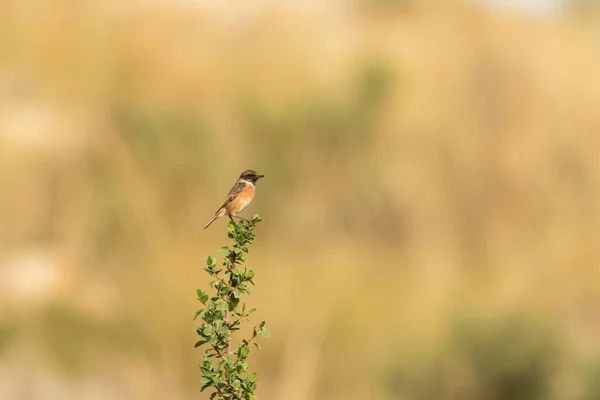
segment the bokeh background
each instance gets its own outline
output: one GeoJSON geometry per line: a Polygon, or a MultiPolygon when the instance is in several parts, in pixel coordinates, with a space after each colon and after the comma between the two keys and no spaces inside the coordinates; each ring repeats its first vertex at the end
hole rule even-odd
{"type": "Polygon", "coordinates": [[[251,167],[266,175],[246,216],[259,212],[263,218],[249,258],[258,282],[250,302],[259,309],[255,318],[267,320],[273,334],[251,360],[259,375],[259,397],[264,400],[448,400],[600,400],[600,11],[596,1],[544,2],[385,0],[298,2],[4,0],[0,6],[0,399],[202,399],[193,315],[198,306],[194,291],[208,282],[202,270],[207,256],[227,242],[225,220],[201,230],[241,171],[251,167]]]}

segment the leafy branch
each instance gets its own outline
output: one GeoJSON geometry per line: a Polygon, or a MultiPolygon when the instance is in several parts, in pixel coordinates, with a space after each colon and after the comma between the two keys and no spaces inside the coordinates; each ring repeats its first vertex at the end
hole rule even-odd
{"type": "Polygon", "coordinates": [[[256,338],[270,336],[265,321],[253,327],[252,334],[234,344],[233,334],[241,329],[243,323],[248,322],[250,316],[256,309],[247,309],[246,303],[241,300],[245,295],[251,295],[250,285],[254,286],[254,271],[246,266],[245,256],[248,252],[248,247],[254,240],[254,230],[257,223],[262,219],[256,215],[249,221],[241,221],[237,225],[232,219],[227,227],[229,238],[233,240],[233,245],[219,248],[225,255],[221,265],[217,267],[217,260],[210,255],[207,259],[205,270],[212,278],[208,286],[213,292],[212,296],[197,288],[197,296],[203,307],[196,312],[194,319],[201,317],[202,323],[197,329],[197,333],[201,338],[194,346],[205,348],[205,355],[200,366],[202,377],[201,381],[202,385],[201,391],[212,388],[210,399],[227,400],[256,400],[257,374],[249,372],[248,358],[253,347],[260,348],[256,338]]]}

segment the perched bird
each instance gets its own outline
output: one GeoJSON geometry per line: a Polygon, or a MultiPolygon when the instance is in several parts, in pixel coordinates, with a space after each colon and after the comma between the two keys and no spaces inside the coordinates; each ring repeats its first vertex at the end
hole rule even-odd
{"type": "MultiPolygon", "coordinates": [[[[216,219],[226,215],[231,219],[248,206],[255,196],[255,185],[258,180],[264,177],[264,175],[258,174],[253,170],[245,170],[240,176],[235,184],[229,192],[226,199],[219,209],[216,212],[214,217],[205,225],[204,229],[208,228],[216,219]]],[[[240,217],[236,217],[246,221],[248,220],[240,217]]]]}

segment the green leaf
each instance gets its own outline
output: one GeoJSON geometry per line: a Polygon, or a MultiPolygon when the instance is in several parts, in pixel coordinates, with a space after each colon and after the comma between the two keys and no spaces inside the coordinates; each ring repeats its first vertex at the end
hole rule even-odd
{"type": "Polygon", "coordinates": [[[223,337],[227,337],[228,335],[228,331],[227,326],[223,326],[218,329],[217,328],[217,333],[223,337]]]}
{"type": "Polygon", "coordinates": [[[244,358],[247,357],[250,352],[250,350],[249,346],[245,345],[245,346],[240,347],[239,352],[239,356],[244,358]]]}
{"type": "Polygon", "coordinates": [[[234,298],[232,297],[229,302],[229,303],[228,307],[229,311],[233,311],[237,306],[239,303],[239,298],[234,298]]]}
{"type": "Polygon", "coordinates": [[[225,253],[229,252],[229,247],[227,246],[223,246],[219,248],[218,251],[219,252],[225,252],[225,253]]]}
{"type": "Polygon", "coordinates": [[[219,289],[219,293],[224,296],[229,294],[231,290],[229,287],[225,286],[221,286],[221,287],[217,289],[219,289]]]}
{"type": "Polygon", "coordinates": [[[260,330],[258,334],[262,337],[269,337],[270,335],[270,331],[266,328],[264,328],[260,330]]]}
{"type": "Polygon", "coordinates": [[[208,341],[204,340],[200,340],[196,342],[194,346],[194,348],[196,348],[206,343],[208,341]]]}
{"type": "Polygon", "coordinates": [[[197,289],[197,293],[198,299],[202,304],[206,304],[207,300],[208,300],[209,296],[200,289],[197,289]]]}
{"type": "Polygon", "coordinates": [[[252,383],[257,382],[257,375],[256,373],[252,373],[248,378],[248,381],[252,383]]]}
{"type": "Polygon", "coordinates": [[[216,265],[216,259],[214,257],[210,256],[208,256],[207,261],[207,266],[211,267],[215,267],[216,265]]]}
{"type": "Polygon", "coordinates": [[[199,315],[203,312],[203,309],[199,309],[201,310],[197,310],[194,315],[193,320],[196,320],[199,315]]]}

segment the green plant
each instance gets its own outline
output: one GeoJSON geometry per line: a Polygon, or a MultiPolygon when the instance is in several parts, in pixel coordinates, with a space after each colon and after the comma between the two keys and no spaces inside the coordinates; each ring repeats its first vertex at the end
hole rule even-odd
{"type": "Polygon", "coordinates": [[[249,337],[240,340],[234,345],[234,333],[240,330],[243,323],[249,321],[249,317],[256,309],[247,309],[246,303],[241,300],[243,296],[250,294],[250,285],[254,285],[254,271],[246,267],[245,255],[248,251],[248,247],[254,240],[254,227],[262,219],[257,214],[249,221],[241,221],[238,225],[232,220],[227,226],[228,236],[233,242],[233,247],[223,246],[218,251],[226,253],[221,266],[217,266],[217,260],[210,255],[207,260],[207,266],[203,269],[212,277],[208,287],[215,293],[211,296],[200,289],[197,290],[198,300],[205,306],[196,312],[194,319],[200,316],[203,322],[196,332],[201,338],[194,346],[205,348],[205,355],[200,366],[202,377],[202,391],[212,388],[210,399],[227,400],[256,400],[255,392],[257,385],[257,374],[249,372],[248,358],[253,346],[260,348],[255,339],[260,336],[266,337],[270,334],[263,320],[258,326],[254,326],[249,337]]]}

